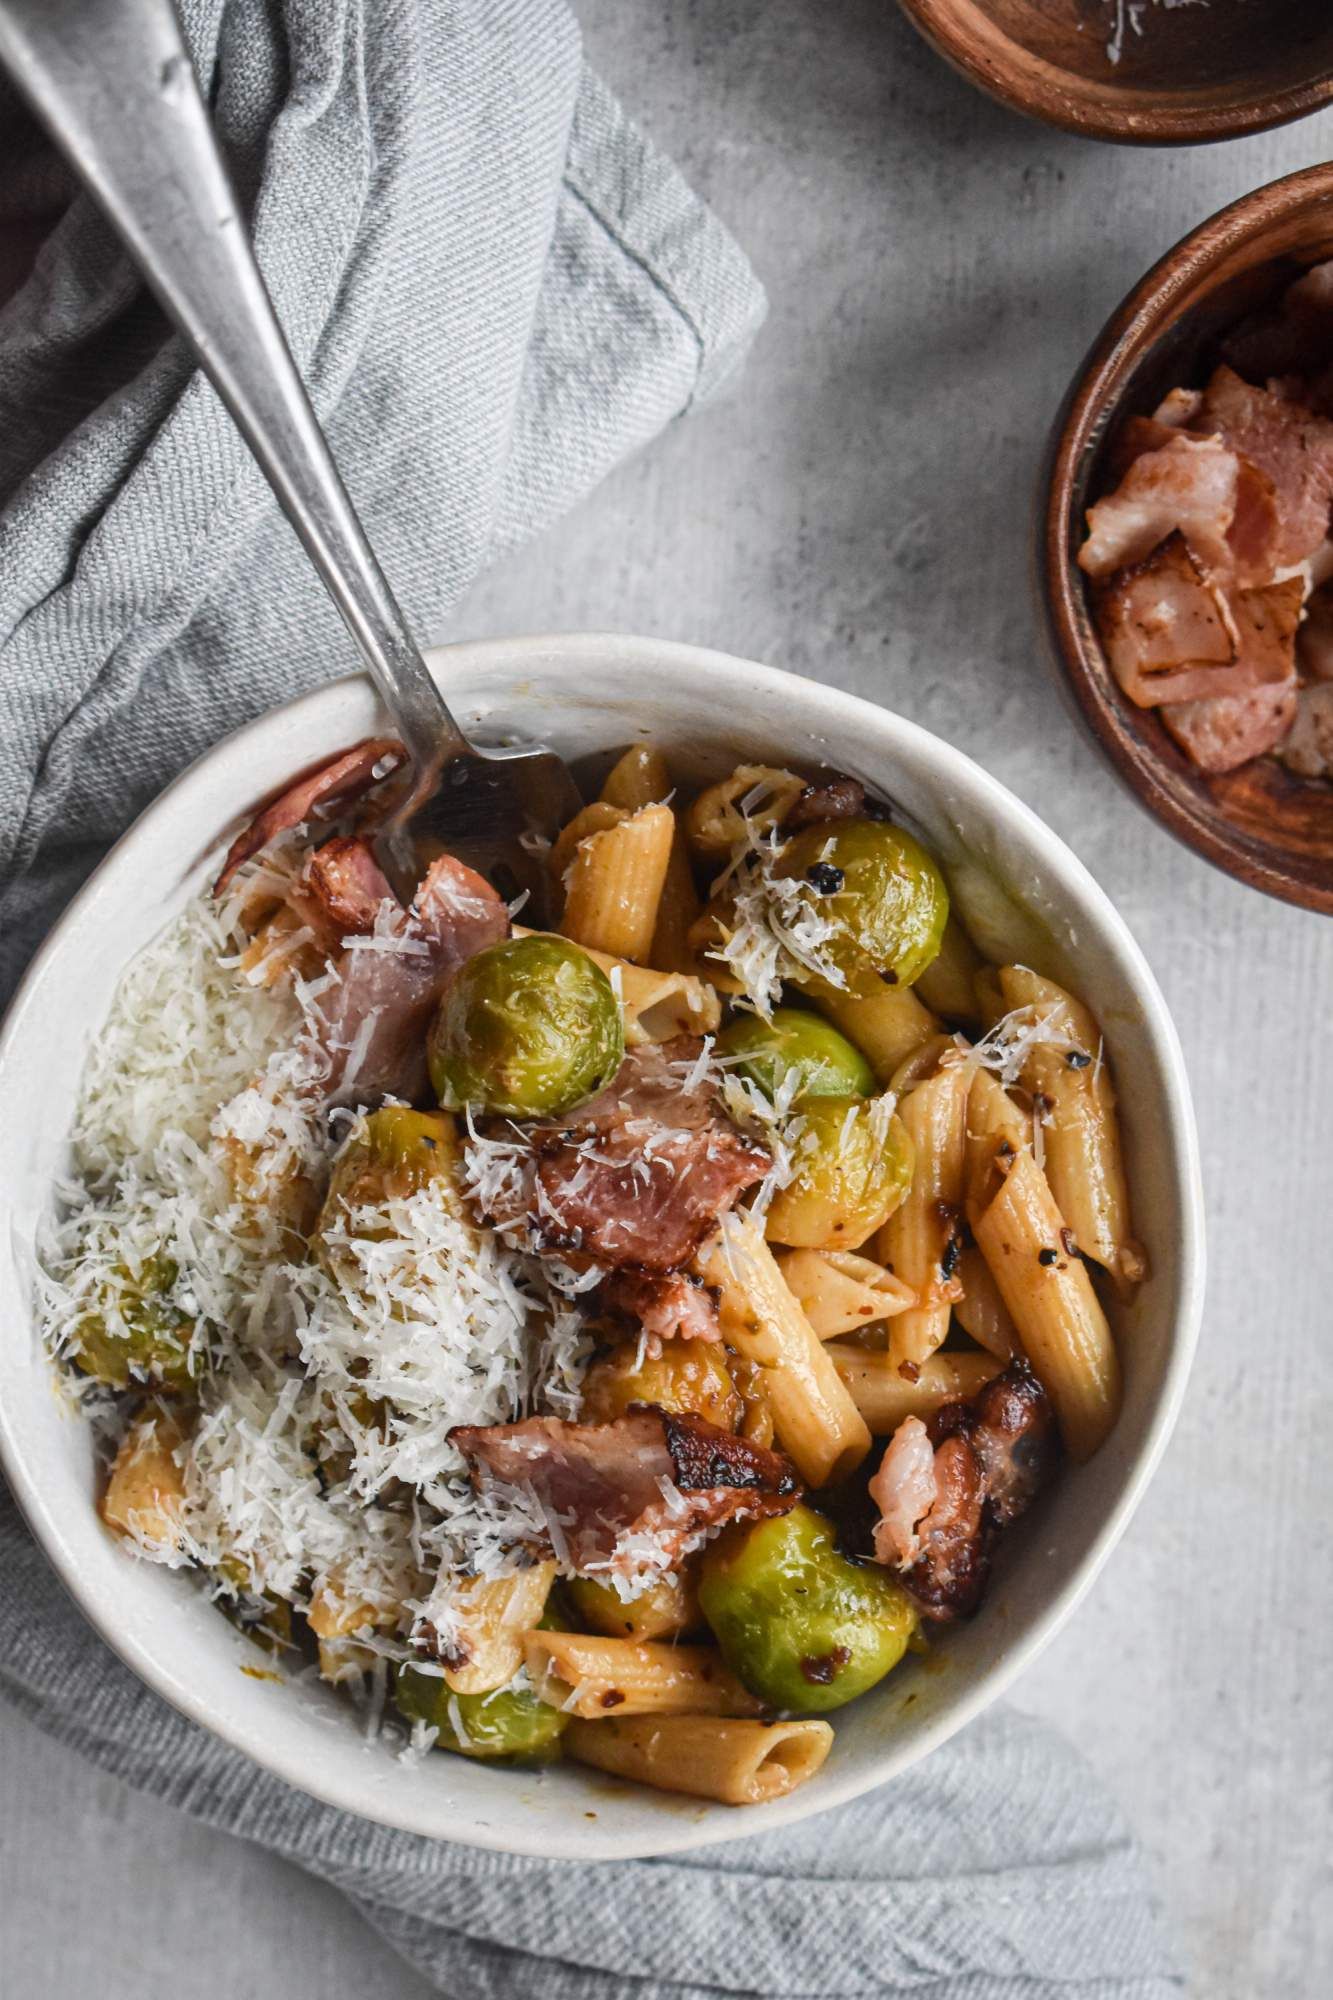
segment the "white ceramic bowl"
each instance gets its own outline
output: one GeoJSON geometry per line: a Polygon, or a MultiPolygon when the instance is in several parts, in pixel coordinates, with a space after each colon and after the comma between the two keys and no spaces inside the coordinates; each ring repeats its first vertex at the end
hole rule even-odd
{"type": "Polygon", "coordinates": [[[362,1739],[350,1709],[329,1690],[261,1681],[240,1671],[254,1653],[183,1576],[127,1560],[95,1516],[93,1464],[87,1431],[54,1394],[32,1308],[33,1234],[64,1155],[83,1059],[125,965],[204,882],[220,839],[292,772],[384,725],[368,683],[348,678],[271,713],[219,744],[148,808],[84,888],[32,967],[0,1039],[0,1187],[13,1220],[0,1245],[0,1444],[6,1476],[57,1573],[105,1640],[158,1694],[278,1775],[336,1806],[424,1835],[526,1854],[591,1858],[670,1852],[772,1828],[854,1797],[916,1761],[995,1699],[1073,1610],[1126,1525],[1164,1446],[1184,1391],[1202,1303],[1203,1241],[1196,1139],[1181,1051],[1160,993],[1126,926],[1087,871],[1032,813],[960,753],[915,726],[858,699],[771,669],[687,646],[611,635],[472,643],[436,651],[431,662],[464,722],[545,739],[573,758],[647,737],[663,745],[686,775],[717,774],[744,757],[832,765],[865,779],[913,819],[945,866],[962,914],[992,957],[1018,957],[1070,983],[1101,1018],[1115,1066],[1139,1224],[1154,1274],[1118,1325],[1127,1381],[1123,1416],[1093,1463],[1064,1471],[1049,1499],[1010,1537],[981,1615],[950,1634],[929,1666],[910,1660],[877,1691],[835,1717],[836,1745],[820,1775],[787,1799],[744,1811],[633,1789],[570,1765],[536,1778],[437,1755],[410,1769],[362,1739]]]}

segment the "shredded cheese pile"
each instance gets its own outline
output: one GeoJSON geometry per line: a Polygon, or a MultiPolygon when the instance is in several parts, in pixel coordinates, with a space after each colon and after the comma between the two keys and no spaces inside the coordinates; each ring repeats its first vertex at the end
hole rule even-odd
{"type": "Polygon", "coordinates": [[[745,833],[724,872],[713,885],[714,897],[726,896],[725,937],[705,953],[723,965],[739,983],[747,999],[766,1021],[780,1000],[783,982],[801,969],[839,990],[845,988],[847,979],[825,950],[835,931],[817,892],[804,880],[775,873],[786,847],[757,828],[753,816],[769,800],[769,788],[761,783],[737,805],[745,833]]]}

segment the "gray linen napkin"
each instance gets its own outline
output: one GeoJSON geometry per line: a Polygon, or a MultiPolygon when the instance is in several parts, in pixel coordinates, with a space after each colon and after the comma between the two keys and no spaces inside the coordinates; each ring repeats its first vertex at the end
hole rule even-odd
{"type": "MultiPolygon", "coordinates": [[[[486,558],[552,519],[628,452],[715,388],[740,359],[764,311],[763,293],[728,235],[582,66],[575,24],[557,0],[189,0],[186,29],[253,220],[260,260],[342,467],[416,630],[431,634],[486,558]]],[[[327,1876],[453,2000],[524,1994],[549,2000],[678,1999],[729,1992],[800,1996],[927,1994],[963,2000],[1074,1994],[1098,2000],[1154,2000],[1177,1987],[1133,1841],[1073,1751],[1019,1716],[994,1714],[890,1789],[798,1828],[677,1859],[590,1867],[507,1858],[396,1834],[314,1803],[191,1726],[140,1685],[83,1625],[0,1489],[0,1690],[35,1722],[136,1787],[327,1876]]],[[[164,331],[99,220],[13,105],[0,100],[0,252],[15,257],[57,215],[30,279],[0,312],[0,983],[10,986],[44,928],[111,839],[172,773],[238,721],[348,665],[346,637],[218,404],[164,331]]]]}

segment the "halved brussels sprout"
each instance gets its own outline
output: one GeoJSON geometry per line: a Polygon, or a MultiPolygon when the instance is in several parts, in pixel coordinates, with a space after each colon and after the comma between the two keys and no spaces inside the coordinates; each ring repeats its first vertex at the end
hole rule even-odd
{"type": "Polygon", "coordinates": [[[586,1372],[582,1387],[583,1420],[595,1423],[611,1422],[635,1403],[653,1404],[673,1413],[692,1412],[723,1429],[734,1430],[742,1419],[743,1403],[735,1388],[720,1343],[669,1338],[658,1356],[640,1355],[636,1343],[626,1342],[597,1357],[586,1372]]]}
{"type": "Polygon", "coordinates": [[[776,1194],[766,1214],[765,1233],[770,1241],[797,1248],[856,1250],[900,1205],[911,1184],[915,1155],[910,1134],[896,1113],[885,1119],[885,1105],[878,1099],[820,1097],[809,1100],[800,1110],[804,1128],[793,1143],[797,1167],[796,1177],[776,1194]]]}
{"type": "Polygon", "coordinates": [[[428,1053],[431,1081],[441,1103],[451,1108],[470,1106],[486,1112],[525,1118],[560,1116],[612,1081],[624,1056],[624,1015],[609,978],[585,951],[568,941],[545,935],[510,939],[475,955],[461,966],[447,988],[430,1031],[428,1053]]]}
{"type": "Polygon", "coordinates": [[[837,1550],[830,1522],[801,1504],[784,1516],[755,1525],[730,1528],[704,1553],[699,1602],[729,1667],[757,1697],[778,1709],[799,1714],[821,1713],[840,1707],[874,1685],[899,1663],[920,1618],[910,1597],[883,1567],[850,1561],[837,1550]]]}
{"type": "Polygon", "coordinates": [[[528,1687],[509,1687],[478,1695],[454,1694],[443,1678],[406,1665],[397,1674],[394,1691],[396,1705],[407,1721],[419,1720],[438,1730],[437,1747],[475,1758],[511,1760],[526,1763],[547,1763],[560,1755],[559,1739],[569,1719],[564,1712],[540,1700],[528,1687]]]}
{"type": "Polygon", "coordinates": [[[869,1096],[875,1091],[874,1073],[863,1055],[839,1030],[819,1016],[800,1008],[778,1007],[767,1022],[756,1015],[738,1016],[718,1035],[717,1050],[723,1057],[742,1058],[734,1065],[741,1074],[750,1078],[769,1098],[775,1101],[795,1070],[797,1078],[789,1103],[796,1104],[807,1098],[869,1096]]]}
{"type": "Polygon", "coordinates": [[[126,1264],[117,1265],[99,1308],[84,1315],[78,1322],[69,1349],[70,1357],[88,1376],[121,1390],[134,1381],[177,1392],[187,1390],[202,1371],[203,1357],[192,1345],[195,1323],[169,1296],[179,1277],[177,1262],[162,1253],[147,1258],[136,1275],[126,1264]]]}
{"type": "Polygon", "coordinates": [[[626,1602],[613,1587],[588,1577],[571,1577],[564,1586],[579,1623],[595,1633],[644,1641],[673,1637],[696,1629],[701,1623],[692,1563],[685,1569],[663,1575],[626,1602]]]}
{"type": "Polygon", "coordinates": [[[442,1112],[420,1112],[404,1106],[384,1106],[365,1115],[356,1125],[333,1165],[328,1189],[314,1235],[318,1240],[343,1218],[344,1209],[375,1208],[389,1199],[406,1197],[438,1180],[450,1178],[457,1149],[453,1124],[442,1112]]]}
{"type": "Polygon", "coordinates": [[[877,991],[881,982],[908,987],[938,954],[950,903],[945,881],[935,861],[909,833],[887,822],[851,819],[814,824],[799,831],[784,847],[775,867],[776,876],[806,881],[814,893],[817,908],[833,930],[819,949],[848,982],[843,990],[798,966],[790,975],[792,982],[807,991],[827,993],[848,992],[865,997],[877,991]]]}

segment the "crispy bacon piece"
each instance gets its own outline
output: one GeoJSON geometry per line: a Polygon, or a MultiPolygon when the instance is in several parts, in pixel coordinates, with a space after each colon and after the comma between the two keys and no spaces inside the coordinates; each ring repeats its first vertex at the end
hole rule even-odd
{"type": "Polygon", "coordinates": [[[372,932],[384,902],[397,903],[394,891],[379,867],[369,843],[359,838],[334,838],[311,853],[286,898],[292,909],[314,933],[317,943],[329,954],[348,936],[372,932]]]}
{"type": "Polygon", "coordinates": [[[326,1005],[324,1045],[330,1059],[329,1096],[346,1101],[369,1102],[387,1095],[418,1097],[425,1082],[425,1031],[449,976],[463,961],[507,935],[507,906],[483,876],[447,854],[432,863],[409,910],[386,911],[364,944],[349,943],[338,963],[340,982],[326,1005]]]}
{"type": "Polygon", "coordinates": [[[1167,704],[1160,710],[1164,724],[1193,763],[1210,774],[1223,774],[1276,747],[1287,735],[1297,716],[1298,684],[1294,673],[1280,683],[1255,687],[1250,692],[1167,704]]]}
{"type": "Polygon", "coordinates": [[[785,834],[814,823],[858,817],[865,812],[866,802],[865,788],[860,782],[844,774],[836,773],[828,778],[806,785],[782,819],[782,828],[785,834]]]}
{"type": "Polygon", "coordinates": [[[599,1289],[602,1303],[637,1319],[652,1342],[675,1338],[709,1342],[721,1339],[716,1299],[712,1290],[694,1274],[680,1271],[664,1274],[626,1267],[611,1273],[599,1289]]]}
{"type": "Polygon", "coordinates": [[[613,1084],[558,1124],[536,1124],[529,1132],[533,1155],[531,1172],[496,1195],[486,1208],[487,1219],[506,1229],[525,1224],[536,1246],[553,1252],[583,1252],[599,1265],[660,1273],[682,1268],[742,1191],[761,1179],[771,1163],[768,1153],[739,1131],[722,1111],[714,1082],[687,1080],[704,1045],[697,1038],[683,1037],[630,1049],[613,1084]]]}
{"type": "Polygon", "coordinates": [[[1300,776],[1333,778],[1333,680],[1322,680],[1299,690],[1296,711],[1289,734],[1280,752],[1281,758],[1288,769],[1300,776]]]}
{"type": "Polygon", "coordinates": [[[985,1587],[996,1533],[1024,1512],[1049,1473],[1057,1449],[1049,1400],[1025,1362],[1008,1367],[969,1402],[946,1403],[925,1423],[913,1416],[899,1425],[868,1488],[881,1514],[874,1535],[876,1559],[894,1568],[929,1616],[940,1621],[970,1615],[985,1587]]]}
{"type": "Polygon", "coordinates": [[[1167,537],[1179,531],[1204,567],[1225,575],[1232,566],[1227,534],[1237,510],[1238,456],[1215,437],[1196,437],[1172,430],[1164,444],[1136,455],[1116,489],[1087,510],[1088,533],[1078,556],[1079,566],[1093,578],[1106,578],[1123,567],[1140,563],[1167,537]]]}
{"type": "Polygon", "coordinates": [[[357,799],[402,765],[407,754],[395,738],[368,738],[339,754],[285,790],[251,820],[231,845],[213,892],[221,895],[240,866],[282,833],[314,818],[330,818],[334,809],[357,799]]]}
{"type": "Polygon", "coordinates": [[[508,1425],[457,1428],[449,1436],[469,1463],[475,1483],[488,1478],[533,1492],[550,1526],[549,1543],[566,1571],[597,1574],[673,1568],[709,1531],[734,1520],[763,1518],[788,1512],[799,1497],[800,1487],[788,1462],[778,1454],[688,1413],[670,1413],[651,1405],[599,1426],[539,1417],[508,1425]]]}
{"type": "Polygon", "coordinates": [[[1299,578],[1250,590],[1228,590],[1203,575],[1180,536],[1175,534],[1143,563],[1118,575],[1095,591],[1094,611],[1100,637],[1117,682],[1133,702],[1144,707],[1245,694],[1290,678],[1304,586],[1299,578]]]}
{"type": "Polygon", "coordinates": [[[1275,384],[1265,388],[1254,387],[1225,365],[1215,371],[1206,388],[1196,422],[1198,428],[1213,433],[1235,453],[1251,462],[1271,483],[1275,496],[1277,526],[1272,553],[1273,565],[1280,567],[1300,562],[1319,548],[1329,533],[1330,505],[1333,500],[1333,425],[1275,384]]]}

